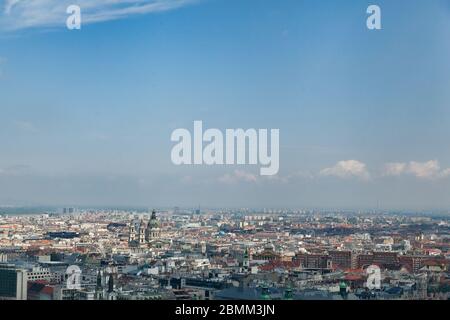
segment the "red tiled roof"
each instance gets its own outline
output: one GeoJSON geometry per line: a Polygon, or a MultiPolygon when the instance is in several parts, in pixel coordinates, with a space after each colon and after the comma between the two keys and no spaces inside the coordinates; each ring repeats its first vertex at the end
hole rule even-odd
{"type": "Polygon", "coordinates": [[[354,281],[363,280],[363,277],[361,275],[349,274],[344,276],[345,280],[352,281],[354,281]]]}
{"type": "Polygon", "coordinates": [[[287,269],[287,270],[299,267],[300,265],[300,261],[286,261],[274,260],[269,263],[259,267],[262,271],[269,271],[273,270],[277,268],[287,269]]]}

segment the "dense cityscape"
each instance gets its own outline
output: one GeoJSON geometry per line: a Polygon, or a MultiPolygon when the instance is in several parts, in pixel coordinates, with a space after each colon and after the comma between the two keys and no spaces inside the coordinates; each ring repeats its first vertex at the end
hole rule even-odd
{"type": "Polygon", "coordinates": [[[275,300],[448,300],[450,290],[449,264],[450,253],[450,217],[444,213],[440,215],[378,212],[346,212],[313,210],[189,209],[176,208],[160,210],[90,209],[62,208],[57,210],[30,214],[4,213],[0,215],[0,299],[17,300],[275,300]],[[379,269],[379,285],[375,287],[368,286],[369,268],[379,269]]]}

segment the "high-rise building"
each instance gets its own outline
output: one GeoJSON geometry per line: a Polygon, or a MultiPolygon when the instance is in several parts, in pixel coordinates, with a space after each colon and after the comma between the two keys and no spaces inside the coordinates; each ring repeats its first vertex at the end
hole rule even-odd
{"type": "Polygon", "coordinates": [[[398,253],[396,252],[380,252],[374,251],[373,254],[373,263],[379,266],[386,267],[388,267],[398,265],[399,262],[398,257],[398,253]]]}
{"type": "Polygon", "coordinates": [[[295,257],[294,256],[294,261],[298,261],[300,266],[305,269],[331,269],[332,267],[332,262],[329,256],[325,254],[313,254],[301,253],[297,253],[295,257]]]}
{"type": "Polygon", "coordinates": [[[371,253],[365,253],[363,254],[359,254],[357,257],[357,267],[360,268],[364,269],[373,264],[373,254],[371,253]]]}
{"type": "Polygon", "coordinates": [[[332,261],[333,265],[333,267],[335,267],[343,269],[352,269],[356,268],[357,264],[356,256],[350,251],[344,251],[332,250],[334,251],[329,251],[329,255],[332,261]]]}
{"type": "Polygon", "coordinates": [[[26,270],[19,269],[12,265],[8,265],[0,265],[0,300],[27,300],[27,274],[26,270]]]}

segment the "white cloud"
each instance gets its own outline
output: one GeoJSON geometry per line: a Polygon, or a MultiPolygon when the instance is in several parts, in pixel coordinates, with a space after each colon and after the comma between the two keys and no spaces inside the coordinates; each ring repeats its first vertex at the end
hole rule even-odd
{"type": "Polygon", "coordinates": [[[407,164],[405,163],[388,163],[384,165],[383,175],[386,176],[398,176],[405,173],[407,168],[407,164]]]}
{"type": "Polygon", "coordinates": [[[81,12],[82,24],[86,24],[112,20],[120,19],[135,15],[166,11],[176,9],[198,1],[199,0],[4,0],[0,15],[0,29],[11,30],[39,27],[53,27],[58,26],[65,27],[65,23],[68,16],[66,12],[67,7],[74,4],[80,6],[81,12]]]}
{"type": "Polygon", "coordinates": [[[421,163],[422,162],[413,162],[415,161],[410,162],[409,166],[408,167],[408,172],[419,178],[433,178],[438,176],[440,169],[439,161],[433,160],[430,161],[421,163]]]}
{"type": "Polygon", "coordinates": [[[450,176],[450,168],[442,171],[438,160],[429,160],[431,161],[421,162],[412,161],[408,163],[387,163],[384,168],[383,175],[386,176],[398,176],[406,174],[414,176],[418,178],[425,179],[433,179],[442,178],[450,176]]]}
{"type": "Polygon", "coordinates": [[[257,176],[253,174],[240,170],[235,170],[232,174],[228,174],[228,173],[220,177],[219,178],[219,182],[227,184],[234,184],[240,182],[257,182],[258,180],[257,176]]]}
{"type": "Polygon", "coordinates": [[[370,176],[365,164],[359,161],[355,160],[348,160],[344,161],[339,161],[334,167],[326,168],[320,171],[320,175],[325,176],[333,176],[341,178],[349,178],[356,177],[365,180],[369,180],[370,176]]]}
{"type": "Polygon", "coordinates": [[[439,177],[442,178],[446,178],[450,176],[450,168],[448,168],[444,170],[439,173],[439,177]]]}

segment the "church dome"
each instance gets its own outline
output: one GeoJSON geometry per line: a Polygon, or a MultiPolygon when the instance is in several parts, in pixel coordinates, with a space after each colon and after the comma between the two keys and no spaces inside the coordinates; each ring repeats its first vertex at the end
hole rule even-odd
{"type": "Polygon", "coordinates": [[[150,221],[148,223],[148,228],[150,229],[154,229],[159,228],[159,223],[156,217],[156,213],[154,209],[152,212],[152,213],[150,221]]]}

